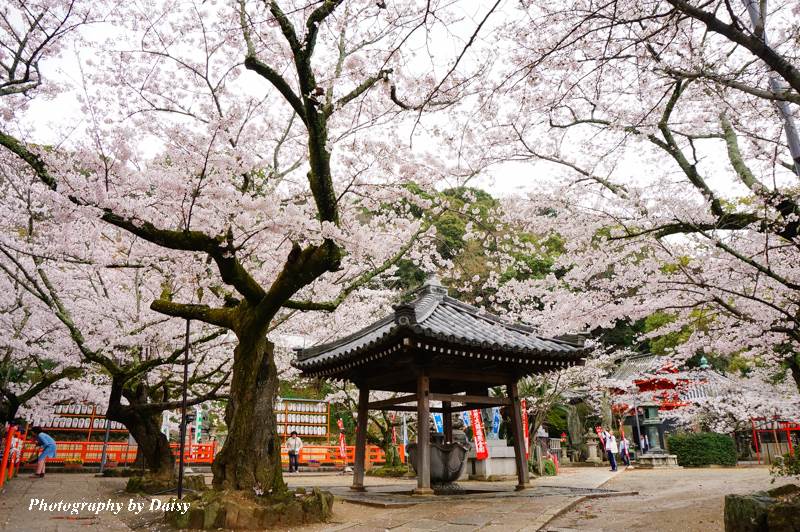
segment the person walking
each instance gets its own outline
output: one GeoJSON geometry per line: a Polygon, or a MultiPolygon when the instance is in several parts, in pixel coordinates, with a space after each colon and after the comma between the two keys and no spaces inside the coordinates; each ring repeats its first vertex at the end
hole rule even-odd
{"type": "Polygon", "coordinates": [[[648,449],[646,442],[646,436],[640,434],[639,447],[642,455],[647,453],[648,449]]]}
{"type": "Polygon", "coordinates": [[[36,438],[36,446],[42,448],[42,450],[38,457],[32,458],[29,462],[37,461],[36,473],[30,476],[34,478],[43,478],[45,473],[46,461],[47,457],[54,458],[56,455],[56,442],[51,436],[44,432],[38,427],[33,427],[32,431],[36,438]]]}
{"type": "Polygon", "coordinates": [[[618,446],[616,440],[614,436],[610,431],[606,431],[604,440],[606,453],[611,466],[611,471],[617,471],[616,455],[619,451],[618,446]]]}
{"type": "Polygon", "coordinates": [[[630,444],[629,442],[623,433],[619,442],[619,453],[624,465],[626,466],[630,466],[630,461],[629,448],[630,444]]]}
{"type": "Polygon", "coordinates": [[[298,437],[298,433],[296,431],[292,431],[286,443],[289,460],[289,473],[295,472],[299,472],[299,453],[303,446],[302,440],[298,437]]]}

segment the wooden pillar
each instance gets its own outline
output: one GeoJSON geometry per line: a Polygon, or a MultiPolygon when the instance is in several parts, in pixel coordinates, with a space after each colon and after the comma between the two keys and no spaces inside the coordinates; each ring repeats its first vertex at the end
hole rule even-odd
{"type": "Polygon", "coordinates": [[[369,389],[366,387],[361,387],[359,391],[358,414],[356,436],[355,457],[355,461],[353,469],[353,482],[351,489],[357,491],[366,491],[363,484],[364,478],[366,451],[366,438],[368,422],[369,389]]]}
{"type": "Polygon", "coordinates": [[[515,490],[522,490],[528,487],[529,479],[529,475],[527,463],[521,412],[520,407],[520,403],[516,378],[507,385],[507,394],[510,400],[512,433],[517,467],[518,484],[515,490]]]}
{"type": "Polygon", "coordinates": [[[430,431],[429,427],[430,411],[429,399],[430,391],[429,377],[426,372],[421,371],[417,379],[417,462],[416,466],[417,472],[417,487],[414,491],[415,494],[427,495],[433,493],[430,481],[430,431]]]}
{"type": "Polygon", "coordinates": [[[453,426],[452,419],[451,402],[447,401],[442,401],[443,411],[443,426],[445,442],[449,443],[453,441],[453,426]]]}

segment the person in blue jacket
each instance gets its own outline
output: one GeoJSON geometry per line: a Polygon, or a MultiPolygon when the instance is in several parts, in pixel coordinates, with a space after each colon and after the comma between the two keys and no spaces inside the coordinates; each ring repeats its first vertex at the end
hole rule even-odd
{"type": "Polygon", "coordinates": [[[37,463],[36,473],[31,477],[39,478],[43,478],[45,473],[46,458],[50,457],[52,458],[56,456],[56,442],[51,436],[44,432],[43,433],[39,427],[32,427],[32,433],[36,436],[37,447],[41,447],[42,451],[36,459],[37,463]]]}

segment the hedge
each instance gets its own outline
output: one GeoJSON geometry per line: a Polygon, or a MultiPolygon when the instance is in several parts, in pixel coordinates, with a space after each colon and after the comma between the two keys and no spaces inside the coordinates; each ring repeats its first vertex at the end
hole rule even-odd
{"type": "Polygon", "coordinates": [[[670,436],[667,440],[667,444],[669,451],[677,456],[678,464],[682,466],[702,466],[715,464],[732,466],[737,464],[737,454],[734,440],[727,435],[715,433],[687,433],[670,436]]]}

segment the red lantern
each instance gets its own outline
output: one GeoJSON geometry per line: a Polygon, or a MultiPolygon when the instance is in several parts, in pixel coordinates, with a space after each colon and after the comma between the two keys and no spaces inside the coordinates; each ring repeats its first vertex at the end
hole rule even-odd
{"type": "Polygon", "coordinates": [[[561,439],[560,437],[562,443],[566,443],[567,441],[567,434],[564,432],[562,432],[561,437],[561,439]]]}

